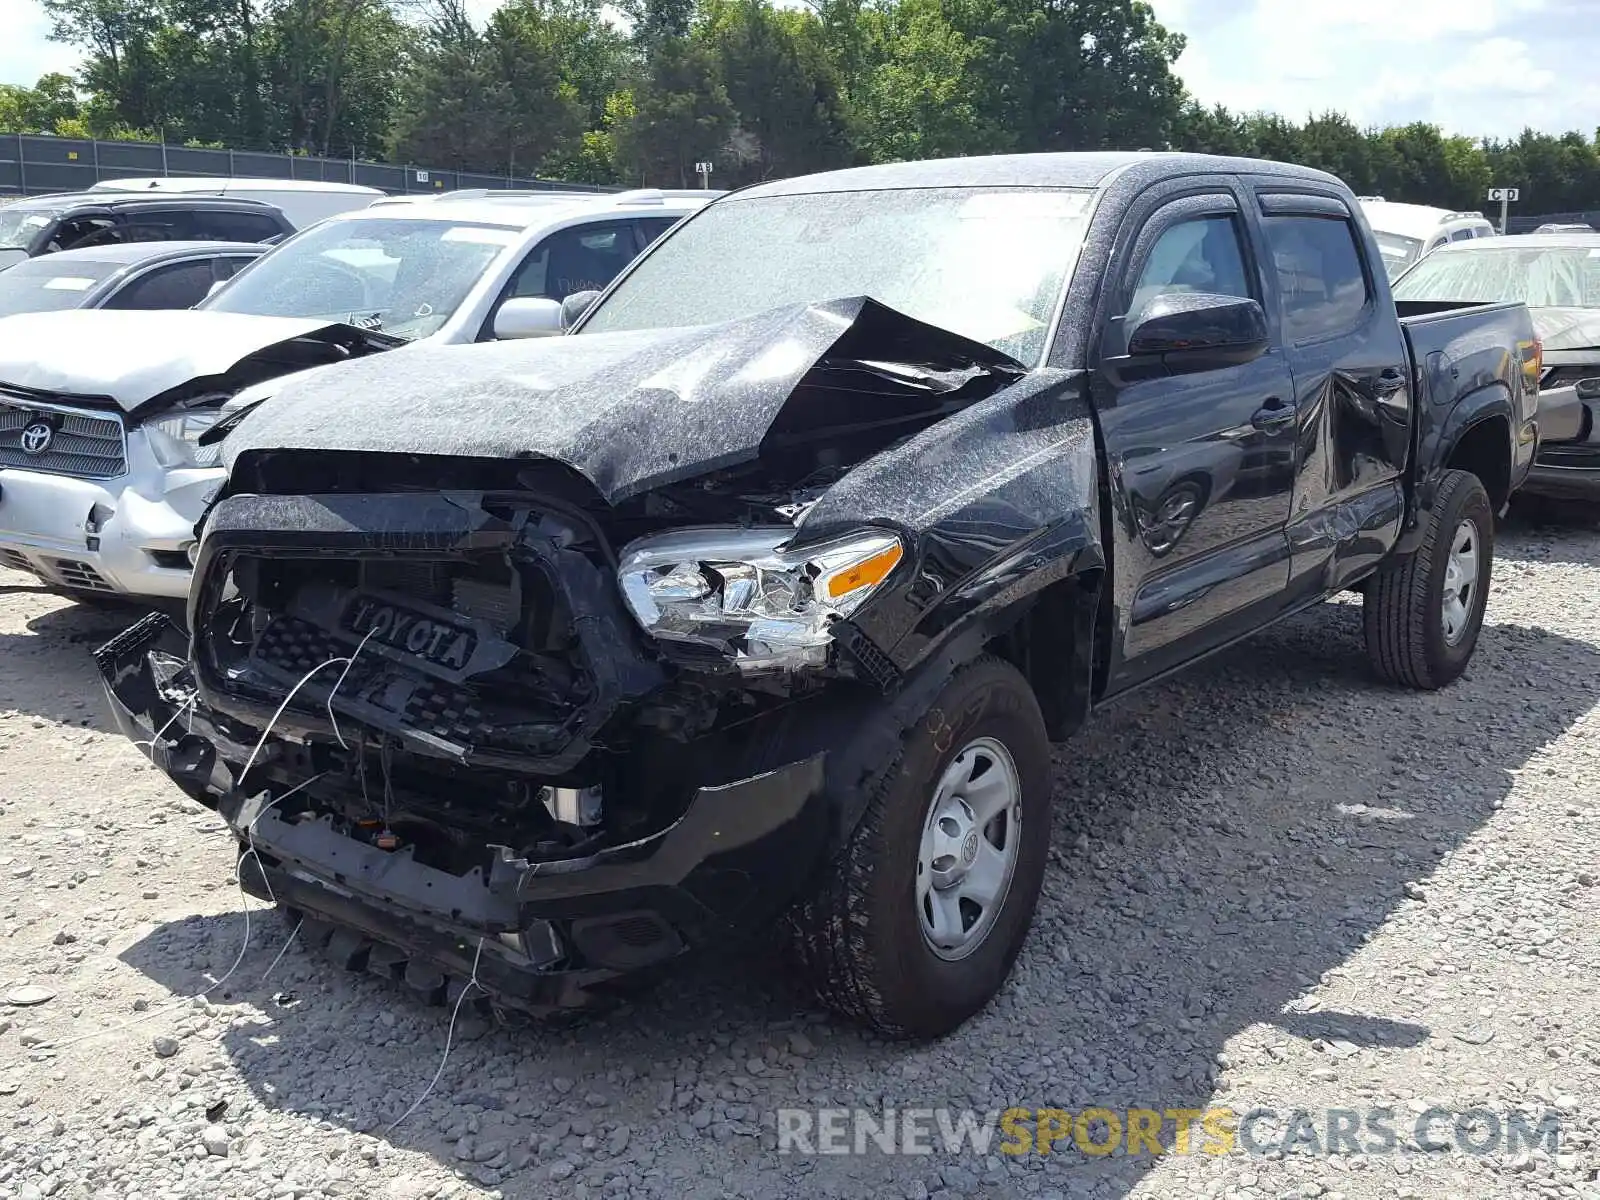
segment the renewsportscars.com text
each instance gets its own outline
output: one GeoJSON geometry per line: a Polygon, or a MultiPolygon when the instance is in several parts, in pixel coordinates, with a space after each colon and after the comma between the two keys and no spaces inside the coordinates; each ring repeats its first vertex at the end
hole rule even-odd
{"type": "Polygon", "coordinates": [[[780,1153],[809,1155],[930,1154],[1020,1155],[1066,1153],[1105,1158],[1121,1149],[1126,1156],[1258,1154],[1298,1152],[1350,1155],[1385,1155],[1409,1153],[1514,1154],[1539,1147],[1553,1155],[1560,1148],[1561,1124],[1556,1113],[1434,1108],[1415,1114],[1390,1107],[1273,1110],[1264,1106],[1244,1111],[1221,1106],[1204,1108],[1024,1108],[992,1109],[910,1108],[875,1111],[838,1108],[777,1110],[777,1148],[780,1153]]]}

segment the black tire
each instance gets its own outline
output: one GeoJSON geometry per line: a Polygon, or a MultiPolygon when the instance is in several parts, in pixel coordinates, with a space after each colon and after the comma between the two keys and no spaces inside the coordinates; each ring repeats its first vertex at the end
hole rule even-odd
{"type": "Polygon", "coordinates": [[[1482,482],[1471,473],[1452,470],[1444,473],[1422,544],[1414,553],[1371,578],[1364,597],[1364,626],[1368,653],[1375,670],[1388,681],[1431,691],[1450,684],[1462,674],[1473,654],[1480,633],[1492,575],[1495,529],[1493,508],[1482,482]],[[1446,638],[1442,613],[1447,565],[1456,534],[1467,520],[1476,527],[1478,576],[1469,601],[1464,629],[1454,642],[1446,638]]]}
{"type": "MultiPolygon", "coordinates": [[[[1026,680],[1011,665],[987,656],[958,669],[920,713],[896,731],[897,753],[862,784],[869,795],[864,814],[840,855],[831,863],[817,892],[790,913],[790,950],[804,978],[825,1005],[890,1037],[932,1038],[948,1033],[986,1005],[1003,985],[1030,928],[1044,874],[1050,835],[1050,745],[1038,704],[1026,680]],[[916,904],[919,846],[936,785],[957,754],[978,738],[992,738],[1009,752],[1020,786],[1019,844],[1010,883],[986,933],[967,956],[953,961],[936,954],[925,937],[916,904]]],[[[897,719],[887,710],[881,720],[897,719]]]]}

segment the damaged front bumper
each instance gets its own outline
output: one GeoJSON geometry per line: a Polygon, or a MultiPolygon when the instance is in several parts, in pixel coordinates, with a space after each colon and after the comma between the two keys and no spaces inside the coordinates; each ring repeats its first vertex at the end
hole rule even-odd
{"type": "Polygon", "coordinates": [[[215,468],[164,469],[154,461],[139,429],[127,434],[128,473],[111,479],[91,479],[24,469],[0,469],[0,564],[29,572],[55,586],[108,595],[177,599],[187,598],[191,582],[190,555],[196,543],[196,524],[223,482],[224,472],[215,468]]]}
{"type": "Polygon", "coordinates": [[[189,668],[187,638],[167,617],[148,617],[97,651],[96,657],[118,724],[188,795],[222,815],[242,845],[257,851],[240,866],[245,889],[303,913],[317,930],[337,924],[346,963],[394,975],[427,992],[444,993],[450,979],[474,976],[501,1004],[532,1012],[583,1005],[604,996],[623,976],[648,971],[684,953],[739,942],[769,925],[799,892],[825,855],[833,825],[824,793],[824,753],[816,752],[733,781],[698,788],[676,819],[651,833],[571,857],[534,862],[496,846],[491,864],[459,875],[418,861],[409,845],[386,849],[351,837],[326,817],[286,816],[277,804],[288,788],[274,784],[239,787],[234,782],[260,736],[255,729],[201,703],[189,668]]]}

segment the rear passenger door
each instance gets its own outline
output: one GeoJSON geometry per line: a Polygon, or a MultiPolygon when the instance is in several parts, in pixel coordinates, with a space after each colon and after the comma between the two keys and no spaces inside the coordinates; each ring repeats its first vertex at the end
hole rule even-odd
{"type": "Polygon", "coordinates": [[[1131,376],[1119,367],[1132,328],[1153,299],[1178,293],[1203,293],[1252,299],[1261,305],[1273,330],[1270,293],[1252,220],[1236,188],[1211,177],[1185,195],[1134,204],[1124,221],[1107,284],[1108,298],[1091,387],[1108,461],[1113,507],[1120,644],[1112,646],[1111,691],[1129,687],[1256,627],[1282,606],[1289,568],[1285,530],[1295,472],[1292,379],[1274,331],[1265,352],[1247,362],[1131,376]]]}
{"type": "Polygon", "coordinates": [[[1273,263],[1273,282],[1279,295],[1297,427],[1295,478],[1289,528],[1293,593],[1298,600],[1332,591],[1372,565],[1395,540],[1403,511],[1402,478],[1410,441],[1411,385],[1407,347],[1390,302],[1386,277],[1345,200],[1336,193],[1272,191],[1269,186],[1259,192],[1261,226],[1273,263]]]}

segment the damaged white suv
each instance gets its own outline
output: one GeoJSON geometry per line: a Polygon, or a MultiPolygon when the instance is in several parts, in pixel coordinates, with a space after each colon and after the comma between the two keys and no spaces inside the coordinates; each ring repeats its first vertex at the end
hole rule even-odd
{"type": "Polygon", "coordinates": [[[478,193],[385,204],[336,216],[300,233],[251,264],[193,310],[156,312],[80,311],[29,314],[0,319],[0,565],[30,572],[56,590],[83,597],[182,598],[188,594],[196,525],[223,479],[215,446],[201,441],[231,401],[241,406],[274,391],[284,376],[415,342],[464,343],[560,333],[560,303],[572,294],[602,288],[656,237],[718,193],[642,191],[616,194],[478,193]]]}

